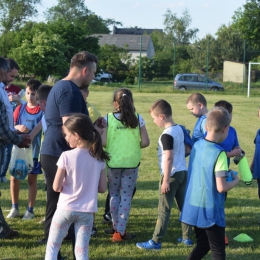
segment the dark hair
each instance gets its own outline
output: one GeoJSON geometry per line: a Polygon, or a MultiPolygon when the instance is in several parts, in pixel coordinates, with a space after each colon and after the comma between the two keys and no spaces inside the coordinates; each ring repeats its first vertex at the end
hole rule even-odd
{"type": "Polygon", "coordinates": [[[222,107],[226,109],[231,115],[233,108],[232,104],[224,100],[221,100],[215,103],[216,108],[217,107],[222,107]]]}
{"type": "Polygon", "coordinates": [[[207,104],[207,102],[205,98],[202,94],[198,93],[192,93],[194,94],[190,95],[186,102],[186,104],[190,103],[194,104],[199,103],[203,104],[206,108],[207,104]]]}
{"type": "Polygon", "coordinates": [[[99,160],[105,161],[104,160],[108,161],[109,157],[108,153],[103,150],[101,137],[98,131],[95,129],[93,124],[91,120],[87,115],[80,113],[74,113],[76,114],[71,114],[65,122],[64,125],[68,130],[69,131],[73,133],[77,133],[81,138],[87,142],[88,149],[91,156],[99,160]]]}
{"type": "Polygon", "coordinates": [[[48,85],[42,85],[38,88],[37,93],[37,100],[44,100],[46,101],[50,91],[51,91],[52,87],[48,85]]]}
{"type": "Polygon", "coordinates": [[[19,70],[20,70],[20,68],[16,61],[14,59],[10,58],[6,58],[7,61],[9,65],[9,69],[10,71],[14,69],[19,70]]]}
{"type": "Polygon", "coordinates": [[[86,67],[90,68],[91,67],[93,62],[97,64],[98,62],[98,58],[93,54],[86,51],[82,51],[74,55],[71,60],[70,68],[76,67],[78,68],[82,68],[86,67]]]}
{"type": "Polygon", "coordinates": [[[160,99],[156,101],[155,101],[153,105],[151,107],[149,111],[150,115],[152,111],[157,117],[159,114],[163,114],[167,117],[172,116],[172,111],[171,106],[166,100],[160,99]]]}
{"type": "Polygon", "coordinates": [[[139,124],[138,119],[135,113],[135,108],[133,104],[133,100],[132,93],[129,89],[125,88],[120,88],[115,91],[113,95],[113,99],[114,103],[116,101],[118,104],[117,112],[120,112],[120,119],[122,123],[124,126],[132,128],[136,128],[138,125],[139,124]]]}
{"type": "Polygon", "coordinates": [[[6,59],[0,56],[0,70],[3,71],[7,72],[9,69],[9,65],[6,59]]]}
{"type": "Polygon", "coordinates": [[[41,82],[35,79],[32,78],[30,79],[26,82],[26,88],[28,88],[32,91],[37,91],[40,86],[42,85],[41,82]]]}

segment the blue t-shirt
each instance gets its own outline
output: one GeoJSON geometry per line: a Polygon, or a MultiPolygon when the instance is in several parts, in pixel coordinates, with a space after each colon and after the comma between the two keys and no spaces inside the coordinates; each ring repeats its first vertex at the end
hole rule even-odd
{"type": "Polygon", "coordinates": [[[41,154],[59,157],[63,151],[71,150],[67,144],[62,134],[62,117],[68,116],[72,113],[79,113],[88,114],[88,112],[85,101],[77,85],[71,81],[65,80],[61,80],[54,85],[51,90],[48,96],[46,105],[45,114],[45,119],[47,127],[45,134],[44,139],[42,143],[41,154]]]}
{"type": "Polygon", "coordinates": [[[255,146],[254,161],[253,174],[253,178],[258,179],[260,178],[260,128],[257,132],[256,136],[254,140],[255,146]]]}
{"type": "MultiPolygon", "coordinates": [[[[231,126],[229,126],[229,129],[227,138],[221,143],[218,144],[227,152],[229,152],[234,149],[234,148],[239,146],[236,130],[231,126]]],[[[228,167],[230,164],[230,158],[228,158],[228,167]]]]}
{"type": "Polygon", "coordinates": [[[192,135],[192,140],[193,144],[197,141],[205,137],[206,129],[205,131],[206,115],[203,115],[199,117],[195,125],[192,135]]]}

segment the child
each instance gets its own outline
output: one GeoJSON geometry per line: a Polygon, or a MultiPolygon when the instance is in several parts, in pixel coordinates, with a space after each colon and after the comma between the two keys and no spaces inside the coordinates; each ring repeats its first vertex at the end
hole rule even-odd
{"type": "Polygon", "coordinates": [[[191,114],[198,118],[193,131],[192,138],[193,143],[204,137],[205,133],[205,129],[206,115],[208,111],[207,108],[207,102],[205,98],[202,94],[198,93],[192,93],[194,94],[190,95],[186,102],[186,105],[189,110],[190,110],[191,114]]]}
{"type": "MultiPolygon", "coordinates": [[[[154,103],[150,109],[150,114],[155,124],[164,129],[158,141],[158,158],[161,177],[159,184],[159,194],[158,213],[158,217],[152,239],[146,242],[137,243],[136,246],[141,249],[152,250],[152,249],[159,250],[161,249],[161,240],[165,234],[168,226],[171,211],[174,199],[178,209],[182,211],[185,193],[187,178],[187,172],[185,156],[184,134],[182,128],[173,121],[172,116],[172,110],[170,105],[166,100],[159,99],[154,103]]],[[[189,246],[193,244],[189,236],[192,228],[185,224],[182,224],[182,236],[177,241],[185,244],[189,246]]]]}
{"type": "Polygon", "coordinates": [[[215,107],[208,113],[205,127],[207,132],[206,137],[196,142],[192,148],[189,161],[187,189],[182,213],[180,218],[181,222],[194,226],[197,242],[197,244],[187,259],[192,260],[202,259],[211,249],[212,259],[226,259],[225,252],[225,244],[224,240],[225,230],[225,215],[224,211],[225,203],[225,193],[238,184],[239,180],[237,176],[232,173],[232,177],[233,181],[229,182],[225,181],[228,174],[227,158],[226,153],[218,144],[225,140],[227,136],[230,122],[230,117],[226,109],[219,107],[215,107]]]}
{"type": "MultiPolygon", "coordinates": [[[[258,187],[258,196],[260,200],[260,129],[259,129],[256,134],[256,136],[254,140],[255,145],[255,149],[254,156],[251,163],[250,168],[254,179],[257,179],[258,187]]],[[[260,118],[260,108],[259,106],[258,113],[258,118],[260,118]]]]}
{"type": "MultiPolygon", "coordinates": [[[[14,118],[15,128],[21,133],[29,133],[40,121],[42,117],[42,112],[39,105],[37,104],[36,95],[37,90],[41,84],[38,80],[31,79],[26,82],[26,97],[27,103],[22,105],[18,106],[14,112],[14,118]]],[[[41,141],[41,132],[39,132],[32,142],[33,155],[34,166],[32,170],[28,175],[28,206],[26,212],[24,213],[23,220],[28,220],[34,218],[34,204],[36,199],[37,189],[37,175],[42,173],[40,163],[39,165],[38,159],[41,141]]],[[[16,180],[13,176],[11,176],[10,187],[12,202],[12,209],[6,218],[14,218],[20,216],[19,205],[18,200],[19,198],[20,180],[16,180]]]]}
{"type": "Polygon", "coordinates": [[[105,160],[109,160],[107,153],[103,151],[101,137],[88,116],[83,114],[78,113],[72,115],[67,119],[62,128],[64,136],[69,146],[74,149],[62,153],[57,163],[58,168],[54,179],[53,188],[55,192],[60,192],[59,200],[57,205],[57,209],[53,217],[47,244],[46,251],[45,260],[57,259],[57,255],[61,245],[62,241],[66,235],[71,224],[74,223],[76,240],[75,249],[75,253],[76,259],[88,259],[88,248],[93,222],[93,213],[97,211],[97,202],[98,192],[103,193],[106,191],[106,185],[105,160]]]}
{"type": "Polygon", "coordinates": [[[138,168],[140,164],[141,154],[141,148],[149,146],[149,139],[143,118],[138,114],[135,111],[132,94],[130,90],[126,88],[120,88],[114,92],[113,98],[114,106],[116,111],[108,114],[105,118],[107,122],[107,129],[103,132],[102,137],[103,146],[106,147],[106,151],[110,154],[110,160],[107,164],[108,168],[109,192],[110,198],[110,208],[113,224],[113,235],[112,240],[113,242],[133,239],[136,235],[126,233],[126,226],[129,216],[133,191],[135,187],[138,174],[138,168]]]}

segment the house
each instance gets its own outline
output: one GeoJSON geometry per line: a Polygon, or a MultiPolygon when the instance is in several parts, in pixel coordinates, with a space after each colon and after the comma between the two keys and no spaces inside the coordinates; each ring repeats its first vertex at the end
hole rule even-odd
{"type": "Polygon", "coordinates": [[[239,83],[243,83],[246,76],[246,66],[244,63],[235,61],[230,61],[226,60],[224,61],[223,70],[223,82],[230,82],[239,83]]]}
{"type": "Polygon", "coordinates": [[[133,28],[118,28],[115,26],[113,26],[113,32],[111,33],[116,34],[123,34],[140,35],[150,35],[152,32],[157,31],[163,32],[163,30],[161,29],[142,29],[137,27],[137,26],[133,28]]]}
{"type": "Polygon", "coordinates": [[[155,51],[152,39],[150,35],[146,35],[124,34],[93,34],[92,37],[98,37],[99,39],[99,45],[102,46],[106,44],[111,45],[115,45],[116,47],[125,48],[132,54],[132,59],[137,59],[140,55],[140,49],[142,50],[141,54],[143,58],[144,57],[153,58],[155,51]]]}

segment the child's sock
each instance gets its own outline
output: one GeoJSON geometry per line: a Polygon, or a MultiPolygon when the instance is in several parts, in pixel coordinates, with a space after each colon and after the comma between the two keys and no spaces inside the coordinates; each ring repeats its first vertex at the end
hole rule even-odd
{"type": "Polygon", "coordinates": [[[33,213],[34,207],[29,207],[28,205],[27,209],[29,212],[33,214],[34,212],[33,213]]]}
{"type": "Polygon", "coordinates": [[[12,208],[14,208],[18,210],[19,210],[19,203],[12,203],[12,208]]]}

